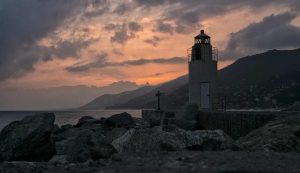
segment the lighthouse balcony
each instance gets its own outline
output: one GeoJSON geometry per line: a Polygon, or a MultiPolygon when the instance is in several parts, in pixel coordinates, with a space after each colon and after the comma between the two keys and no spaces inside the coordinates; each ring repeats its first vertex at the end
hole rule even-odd
{"type": "Polygon", "coordinates": [[[213,47],[212,52],[212,60],[217,62],[218,60],[218,49],[215,47],[213,47]]]}
{"type": "MultiPolygon", "coordinates": [[[[216,61],[217,63],[218,59],[218,49],[215,47],[213,47],[212,50],[212,61],[216,61]]],[[[187,49],[187,52],[188,62],[191,62],[192,58],[192,48],[188,48],[190,49],[187,49]]],[[[200,59],[201,61],[201,58],[200,59]]]]}

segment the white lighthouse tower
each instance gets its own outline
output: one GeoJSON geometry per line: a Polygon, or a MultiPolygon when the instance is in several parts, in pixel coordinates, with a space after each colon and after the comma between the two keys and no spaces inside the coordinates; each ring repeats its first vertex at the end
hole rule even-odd
{"type": "Polygon", "coordinates": [[[217,99],[217,69],[218,53],[217,49],[212,47],[210,40],[210,36],[206,35],[202,29],[201,33],[194,38],[194,46],[188,50],[189,64],[189,104],[197,104],[200,110],[211,110],[216,109],[217,99]]]}

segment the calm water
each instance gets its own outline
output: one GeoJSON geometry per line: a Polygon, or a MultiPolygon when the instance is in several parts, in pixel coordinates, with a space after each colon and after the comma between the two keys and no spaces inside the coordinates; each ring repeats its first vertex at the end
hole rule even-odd
{"type": "MultiPolygon", "coordinates": [[[[86,110],[82,111],[50,111],[48,112],[53,112],[55,115],[55,123],[59,125],[68,124],[76,124],[81,117],[84,116],[91,116],[98,119],[102,117],[108,117],[114,114],[123,113],[121,112],[126,112],[130,114],[134,117],[141,117],[141,110],[94,110],[88,111],[90,110],[86,110]]],[[[31,115],[42,112],[46,112],[44,111],[0,111],[0,129],[1,129],[11,122],[17,120],[19,120],[26,116],[31,115]]]]}

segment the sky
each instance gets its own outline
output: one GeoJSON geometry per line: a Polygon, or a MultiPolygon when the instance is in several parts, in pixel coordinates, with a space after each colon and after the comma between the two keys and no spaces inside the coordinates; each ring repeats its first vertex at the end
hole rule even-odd
{"type": "Polygon", "coordinates": [[[129,81],[142,85],[148,83],[154,85],[176,78],[187,73],[187,49],[193,45],[193,39],[203,28],[212,38],[212,44],[219,49],[219,68],[222,68],[241,57],[266,51],[272,49],[292,49],[300,47],[300,0],[161,0],[26,0],[0,0],[0,88],[39,88],[76,85],[103,86],[120,81],[129,81]]]}

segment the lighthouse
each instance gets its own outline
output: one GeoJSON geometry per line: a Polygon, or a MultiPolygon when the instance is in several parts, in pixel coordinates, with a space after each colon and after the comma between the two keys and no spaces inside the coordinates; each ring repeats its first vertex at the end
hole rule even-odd
{"type": "Polygon", "coordinates": [[[218,54],[218,50],[211,45],[211,37],[205,34],[204,30],[201,30],[200,34],[194,37],[194,44],[192,48],[188,49],[188,54],[189,60],[188,64],[189,68],[189,104],[196,104],[200,110],[212,110],[216,109],[217,99],[217,68],[218,54]]]}

